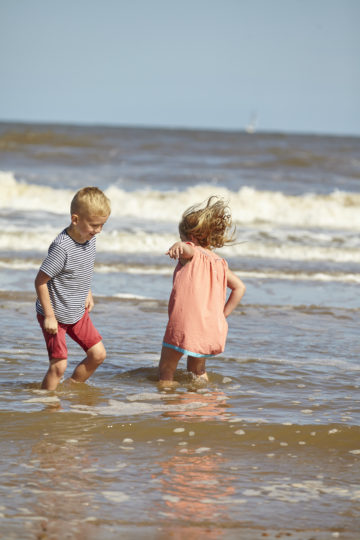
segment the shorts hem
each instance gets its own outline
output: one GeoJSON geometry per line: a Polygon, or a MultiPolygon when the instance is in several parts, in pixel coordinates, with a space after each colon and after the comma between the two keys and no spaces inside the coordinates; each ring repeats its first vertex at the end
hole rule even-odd
{"type": "Polygon", "coordinates": [[[100,339],[87,348],[82,347],[84,351],[85,352],[87,353],[91,348],[98,344],[102,342],[103,340],[102,336],[100,336],[100,339]]]}

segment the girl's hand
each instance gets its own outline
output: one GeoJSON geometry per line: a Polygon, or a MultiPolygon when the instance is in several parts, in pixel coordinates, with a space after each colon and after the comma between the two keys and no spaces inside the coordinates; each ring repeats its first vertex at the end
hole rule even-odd
{"type": "Polygon", "coordinates": [[[168,255],[172,258],[175,259],[190,259],[193,257],[194,251],[192,245],[182,241],[177,241],[176,243],[172,245],[166,253],[168,255]]]}
{"type": "Polygon", "coordinates": [[[175,259],[182,257],[184,251],[184,247],[183,246],[184,242],[180,241],[177,241],[176,243],[172,245],[166,253],[168,255],[172,258],[175,259]]]}

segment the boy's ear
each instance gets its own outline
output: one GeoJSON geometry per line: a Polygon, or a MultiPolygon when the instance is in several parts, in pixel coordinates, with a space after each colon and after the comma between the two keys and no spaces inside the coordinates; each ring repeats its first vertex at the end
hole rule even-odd
{"type": "Polygon", "coordinates": [[[74,226],[75,225],[77,224],[79,220],[79,216],[76,214],[72,214],[71,217],[71,222],[74,226]]]}

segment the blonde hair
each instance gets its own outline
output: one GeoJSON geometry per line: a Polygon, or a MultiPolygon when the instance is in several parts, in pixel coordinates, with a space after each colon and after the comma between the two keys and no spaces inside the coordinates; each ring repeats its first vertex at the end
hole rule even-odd
{"type": "Polygon", "coordinates": [[[189,240],[193,237],[196,239],[200,246],[207,248],[219,248],[229,243],[233,243],[235,239],[235,229],[232,224],[232,220],[230,210],[226,202],[216,196],[211,196],[206,202],[205,208],[203,203],[192,206],[185,211],[179,226],[179,231],[182,236],[189,240]]]}
{"type": "Polygon", "coordinates": [[[110,215],[111,211],[110,201],[100,189],[96,187],[84,187],[76,193],[72,200],[70,209],[72,214],[90,214],[98,216],[106,216],[110,215]]]}

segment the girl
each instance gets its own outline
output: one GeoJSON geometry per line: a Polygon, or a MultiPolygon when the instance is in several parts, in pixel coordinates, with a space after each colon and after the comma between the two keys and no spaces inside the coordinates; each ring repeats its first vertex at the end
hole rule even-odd
{"type": "Polygon", "coordinates": [[[173,385],[173,378],[178,362],[183,354],[187,355],[187,371],[206,380],[205,362],[207,357],[223,352],[226,340],[228,327],[226,319],[239,303],[245,292],[244,284],[228,267],[227,262],[212,251],[234,241],[231,216],[227,205],[216,196],[211,196],[203,209],[199,204],[185,211],[179,226],[180,240],[171,246],[167,253],[170,257],[179,260],[173,275],[173,287],[168,305],[169,320],[164,336],[159,369],[159,378],[162,385],[173,385]],[[226,288],[231,289],[231,293],[226,303],[226,288]]]}

